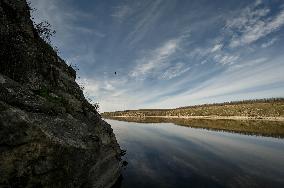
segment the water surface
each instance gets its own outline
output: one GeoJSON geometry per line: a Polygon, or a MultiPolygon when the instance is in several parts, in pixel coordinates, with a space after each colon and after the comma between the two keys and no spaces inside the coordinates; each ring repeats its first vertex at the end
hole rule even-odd
{"type": "Polygon", "coordinates": [[[142,187],[153,188],[161,187],[170,188],[201,187],[284,187],[284,139],[246,135],[201,129],[179,126],[169,123],[139,123],[110,120],[105,120],[111,124],[118,141],[122,149],[126,149],[127,153],[125,159],[129,163],[123,172],[123,179],[119,187],[124,188],[138,188],[142,187]]]}

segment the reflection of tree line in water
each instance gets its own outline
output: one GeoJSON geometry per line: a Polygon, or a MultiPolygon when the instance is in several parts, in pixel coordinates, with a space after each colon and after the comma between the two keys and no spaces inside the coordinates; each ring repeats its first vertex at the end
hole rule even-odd
{"type": "Polygon", "coordinates": [[[248,120],[250,121],[242,120],[220,120],[198,119],[169,118],[151,117],[107,117],[110,119],[129,122],[148,123],[173,123],[177,125],[195,128],[202,128],[210,130],[217,130],[229,132],[239,133],[249,135],[253,135],[268,136],[273,137],[284,138],[284,123],[277,121],[258,121],[248,120]]]}

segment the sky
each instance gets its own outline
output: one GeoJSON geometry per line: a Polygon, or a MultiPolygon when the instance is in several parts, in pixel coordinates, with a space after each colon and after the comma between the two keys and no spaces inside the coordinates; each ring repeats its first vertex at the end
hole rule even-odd
{"type": "Polygon", "coordinates": [[[284,97],[284,0],[138,0],[30,0],[32,5],[36,10],[32,14],[36,23],[47,20],[57,32],[51,42],[58,47],[60,56],[69,64],[78,67],[77,76],[77,82],[85,87],[85,95],[94,101],[100,103],[100,112],[131,109],[152,108],[172,108],[200,104],[261,98],[284,97]]]}

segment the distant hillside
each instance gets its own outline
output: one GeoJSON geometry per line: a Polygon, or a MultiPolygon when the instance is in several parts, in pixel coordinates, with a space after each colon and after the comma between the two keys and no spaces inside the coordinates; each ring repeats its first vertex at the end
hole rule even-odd
{"type": "Polygon", "coordinates": [[[119,116],[138,117],[156,116],[177,117],[196,117],[205,116],[203,117],[209,116],[230,117],[234,116],[235,117],[246,117],[254,119],[261,119],[267,117],[271,117],[284,118],[284,98],[272,98],[268,99],[264,99],[250,100],[229,102],[213,104],[207,104],[191,106],[177,108],[175,109],[147,109],[131,110],[112,112],[106,112],[101,115],[104,117],[115,117],[119,116]]]}

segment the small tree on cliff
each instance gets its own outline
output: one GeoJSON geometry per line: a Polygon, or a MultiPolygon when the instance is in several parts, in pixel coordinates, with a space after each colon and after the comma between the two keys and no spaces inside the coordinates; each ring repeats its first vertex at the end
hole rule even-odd
{"type": "Polygon", "coordinates": [[[94,108],[95,108],[98,113],[100,109],[99,103],[97,102],[93,104],[92,104],[94,108]]]}
{"type": "Polygon", "coordinates": [[[55,35],[56,31],[52,29],[51,28],[51,24],[47,21],[43,21],[41,22],[36,24],[35,22],[35,28],[40,37],[45,41],[50,44],[51,44],[51,37],[55,35]]]}
{"type": "MultiPolygon", "coordinates": [[[[34,27],[39,36],[47,43],[58,53],[59,53],[59,51],[57,47],[51,44],[51,39],[56,33],[57,32],[53,29],[52,28],[51,24],[47,21],[42,21],[38,23],[35,20],[33,16],[31,18],[33,22],[34,27]]],[[[32,3],[29,1],[28,0],[27,4],[29,8],[31,15],[35,12],[38,10],[32,7],[32,3]]]]}

